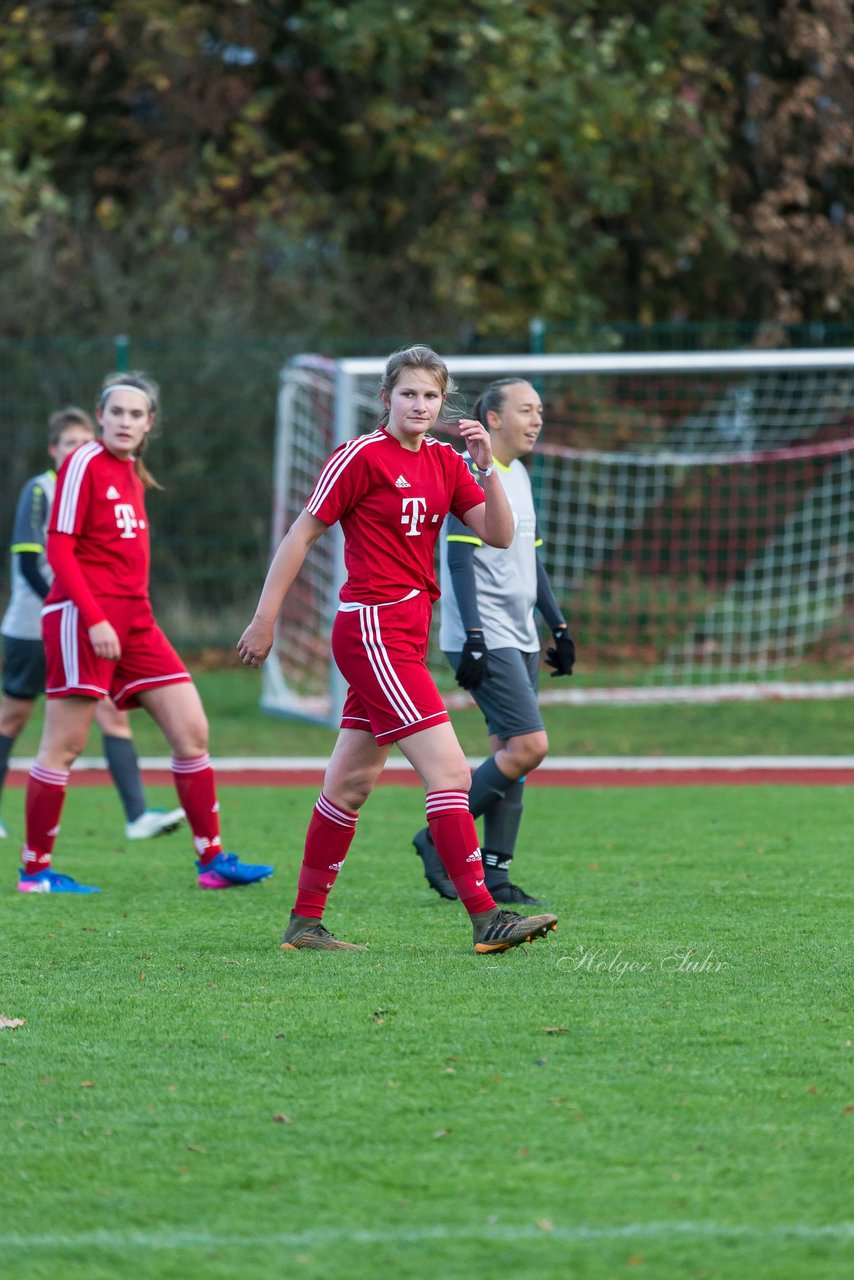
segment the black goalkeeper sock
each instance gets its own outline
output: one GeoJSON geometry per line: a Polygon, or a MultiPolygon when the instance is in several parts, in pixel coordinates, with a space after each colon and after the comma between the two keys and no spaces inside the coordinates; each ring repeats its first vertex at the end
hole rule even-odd
{"type": "Polygon", "coordinates": [[[145,794],[136,752],[132,739],[103,734],[103,744],[106,761],[123,806],[127,821],[132,822],[146,810],[145,794]]]}
{"type": "Polygon", "coordinates": [[[512,783],[502,796],[498,798],[483,811],[483,846],[491,850],[501,851],[501,856],[508,859],[512,858],[516,845],[522,816],[524,785],[526,781],[522,778],[512,783]]]}
{"type": "Polygon", "coordinates": [[[0,794],[1,796],[7,772],[9,759],[16,740],[15,738],[0,734],[0,794]]]}
{"type": "Polygon", "coordinates": [[[482,849],[482,856],[486,887],[490,890],[509,883],[509,869],[512,859],[504,854],[488,849],[482,849]]]}
{"type": "Polygon", "coordinates": [[[515,780],[504,775],[498,767],[493,756],[489,757],[473,772],[469,798],[469,808],[473,817],[477,818],[490,806],[504,797],[507,790],[514,786],[515,780]]]}

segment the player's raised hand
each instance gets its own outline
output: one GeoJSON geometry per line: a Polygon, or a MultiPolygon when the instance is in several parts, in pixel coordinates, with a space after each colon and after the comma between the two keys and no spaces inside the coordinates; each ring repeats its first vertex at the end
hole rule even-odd
{"type": "Polygon", "coordinates": [[[459,433],[464,439],[468,452],[476,466],[481,470],[485,470],[492,465],[493,461],[490,436],[488,431],[479,421],[471,419],[461,419],[458,424],[459,433]]]}

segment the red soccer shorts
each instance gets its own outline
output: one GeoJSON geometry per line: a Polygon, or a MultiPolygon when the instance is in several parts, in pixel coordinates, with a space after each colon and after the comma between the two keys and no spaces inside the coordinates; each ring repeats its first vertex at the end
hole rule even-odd
{"type": "Polygon", "coordinates": [[[42,612],[42,627],[46,659],[46,696],[55,698],[76,695],[100,699],[109,694],[119,709],[128,710],[139,705],[138,695],[146,690],[192,679],[182,661],[155,621],[148,599],[113,597],[103,602],[108,619],[117,632],[122,652],[117,662],[97,657],[92,647],[87,628],[80,618],[78,608],[70,601],[48,606],[42,612]]]}
{"type": "Polygon", "coordinates": [[[345,604],[340,607],[333,626],[332,649],[336,664],[349,685],[340,727],[370,731],[380,744],[391,743],[450,719],[426,664],[426,657],[432,606],[426,592],[414,592],[402,601],[379,605],[345,604]]]}

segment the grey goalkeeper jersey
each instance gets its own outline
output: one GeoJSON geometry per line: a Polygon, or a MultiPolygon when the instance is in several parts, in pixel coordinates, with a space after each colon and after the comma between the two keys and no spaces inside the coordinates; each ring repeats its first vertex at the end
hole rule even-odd
{"type": "Polygon", "coordinates": [[[472,543],[478,609],[487,648],[513,648],[526,652],[540,651],[540,640],[533,613],[537,597],[537,524],[528,472],[518,459],[507,466],[495,464],[514,516],[515,534],[509,549],[496,548],[486,545],[464,524],[452,516],[447,517],[442,529],[440,544],[440,583],[441,591],[440,646],[445,653],[461,651],[465,642],[465,634],[447,562],[448,540],[472,543]]]}
{"type": "Polygon", "coordinates": [[[47,562],[45,551],[48,523],[56,486],[56,472],[49,470],[30,479],[24,486],[19,496],[12,533],[11,552],[11,595],[7,609],[0,624],[0,631],[5,636],[18,639],[38,640],[42,639],[41,624],[42,600],[20,572],[20,552],[39,552],[39,569],[46,581],[51,582],[54,575],[47,562]]]}

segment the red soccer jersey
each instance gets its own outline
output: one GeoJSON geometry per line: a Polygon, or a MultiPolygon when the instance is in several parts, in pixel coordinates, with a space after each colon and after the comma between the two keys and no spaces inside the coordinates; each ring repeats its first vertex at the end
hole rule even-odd
{"type": "MultiPolygon", "coordinates": [[[[74,557],[89,590],[95,598],[115,596],[148,597],[150,561],[149,533],[144,502],[144,489],[136,473],[132,458],[124,461],[115,457],[97,440],[78,447],[68,458],[59,472],[48,532],[48,554],[50,558],[51,534],[65,534],[74,537],[74,557]]],[[[63,583],[58,576],[51,589],[46,602],[56,602],[69,598],[63,583]]]]}
{"type": "Polygon", "coordinates": [[[328,459],[304,508],[328,526],[340,520],[345,540],[345,562],[348,578],[340,593],[341,601],[376,604],[399,599],[414,589],[426,591],[432,601],[439,597],[434,564],[435,547],[442,524],[449,511],[462,520],[467,511],[484,502],[484,493],[472,477],[460,454],[450,445],[426,436],[418,452],[406,449],[386,431],[381,429],[343,444],[328,459]]]}

